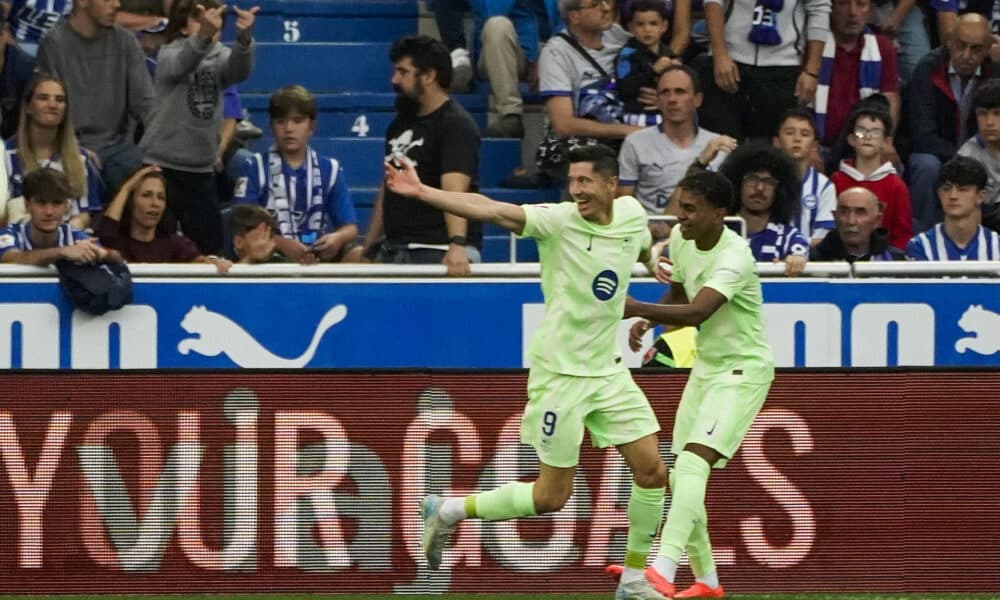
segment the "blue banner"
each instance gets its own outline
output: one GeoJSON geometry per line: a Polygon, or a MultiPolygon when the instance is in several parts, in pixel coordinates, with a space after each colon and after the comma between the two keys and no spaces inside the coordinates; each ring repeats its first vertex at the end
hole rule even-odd
{"type": "MultiPolygon", "coordinates": [[[[439,279],[225,279],[136,279],[134,304],[98,318],[70,309],[54,280],[22,279],[0,281],[0,368],[91,368],[516,368],[528,365],[524,350],[544,312],[538,279],[445,280],[439,279]]],[[[989,280],[768,280],[764,284],[768,334],[778,366],[923,366],[1000,365],[1000,282],[989,280]]],[[[665,288],[651,280],[634,281],[629,291],[641,299],[656,300],[665,288]]],[[[621,345],[627,365],[638,366],[642,358],[621,345]]],[[[628,323],[623,323],[621,340],[625,340],[628,323]]]]}

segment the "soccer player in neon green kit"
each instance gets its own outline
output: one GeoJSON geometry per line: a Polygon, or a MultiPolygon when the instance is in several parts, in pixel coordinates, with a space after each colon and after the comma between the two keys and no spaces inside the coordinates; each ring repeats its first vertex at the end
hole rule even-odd
{"type": "Polygon", "coordinates": [[[677,457],[670,475],[671,505],[661,535],[660,554],[646,571],[647,580],[663,595],[676,598],[724,597],[711,552],[705,505],[706,484],[712,468],[723,468],[738,448],[764,402],[774,375],[772,352],[765,338],[761,287],[754,258],[747,242],[724,225],[724,218],[733,204],[733,188],[721,174],[705,171],[689,175],[680,182],[678,225],[670,232],[670,260],[660,259],[673,284],[659,305],[626,299],[625,317],[642,317],[630,331],[630,344],[635,349],[651,323],[699,327],[696,341],[697,355],[676,414],[670,452],[677,457]],[[697,583],[674,595],[674,581],[679,559],[686,549],[697,583]]]}
{"type": "Polygon", "coordinates": [[[662,516],[667,473],[658,450],[659,423],[642,391],[634,383],[618,352],[616,334],[622,316],[630,274],[638,258],[653,268],[646,213],[635,197],[616,197],[618,164],[615,152],[601,145],[575,149],[569,153],[568,190],[573,202],[522,206],[495,201],[478,194],[441,191],[421,184],[413,167],[386,165],[386,185],[397,194],[417,198],[441,210],[465,218],[494,223],[520,236],[535,238],[538,242],[546,315],[530,346],[531,365],[527,387],[528,402],[521,421],[521,441],[534,447],[540,460],[538,478],[532,483],[514,482],[464,498],[429,496],[422,501],[423,547],[430,569],[439,569],[448,536],[461,518],[504,520],[558,511],[570,497],[585,427],[596,447],[616,446],[633,473],[633,484],[627,510],[629,523],[624,570],[615,600],[663,600],[643,575],[647,557],[662,516]]]}

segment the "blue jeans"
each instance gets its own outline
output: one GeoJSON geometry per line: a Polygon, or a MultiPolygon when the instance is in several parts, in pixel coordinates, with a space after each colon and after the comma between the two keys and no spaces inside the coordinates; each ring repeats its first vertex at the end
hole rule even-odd
{"type": "Polygon", "coordinates": [[[919,60],[928,53],[931,49],[923,12],[919,6],[915,5],[903,20],[899,29],[897,39],[900,47],[898,53],[897,66],[901,81],[904,86],[908,83],[919,60]]]}
{"type": "Polygon", "coordinates": [[[932,154],[918,153],[912,153],[909,158],[907,165],[907,172],[909,184],[913,225],[913,230],[915,234],[921,233],[932,227],[943,218],[937,193],[937,189],[941,162],[938,157],[932,154]]]}

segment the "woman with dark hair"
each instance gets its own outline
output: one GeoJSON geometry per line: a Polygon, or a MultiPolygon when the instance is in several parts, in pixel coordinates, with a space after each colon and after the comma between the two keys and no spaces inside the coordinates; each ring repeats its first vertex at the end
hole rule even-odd
{"type": "Polygon", "coordinates": [[[147,163],[158,165],[167,181],[167,223],[179,222],[183,231],[206,253],[221,251],[222,242],[222,223],[218,208],[214,170],[222,122],[223,90],[250,77],[253,62],[252,33],[257,7],[246,10],[234,7],[236,18],[236,41],[228,48],[219,41],[226,6],[215,0],[175,0],[171,8],[166,33],[167,43],[159,49],[155,81],[156,100],[141,143],[147,163]]]}
{"type": "MultiPolygon", "coordinates": [[[[81,151],[69,113],[69,101],[65,86],[61,80],[50,76],[39,76],[32,80],[26,88],[16,136],[7,141],[6,163],[11,199],[23,196],[22,183],[26,175],[40,168],[51,168],[66,173],[73,192],[72,202],[66,214],[68,222],[77,229],[84,230],[90,225],[90,213],[100,212],[100,176],[88,163],[86,155],[81,151]]],[[[15,221],[22,217],[19,206],[10,206],[10,220],[15,221]]]]}
{"type": "Polygon", "coordinates": [[[221,274],[227,272],[233,263],[223,258],[202,255],[194,243],[182,234],[172,232],[162,221],[166,205],[166,179],[157,166],[146,166],[131,174],[119,189],[105,211],[96,232],[104,247],[117,250],[127,261],[149,263],[214,263],[221,274]]]}

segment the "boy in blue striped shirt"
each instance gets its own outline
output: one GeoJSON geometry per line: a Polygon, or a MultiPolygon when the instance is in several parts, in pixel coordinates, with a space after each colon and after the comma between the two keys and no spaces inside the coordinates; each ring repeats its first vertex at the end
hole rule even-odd
{"type": "Polygon", "coordinates": [[[975,159],[957,155],[941,167],[937,192],[945,219],[926,231],[917,235],[910,240],[906,249],[907,258],[913,260],[956,261],[973,260],[1000,260],[1000,234],[982,226],[981,207],[986,197],[988,176],[985,167],[975,159]]]}
{"type": "Polygon", "coordinates": [[[278,251],[293,261],[307,263],[317,260],[339,262],[358,236],[357,216],[340,163],[335,159],[319,155],[309,144],[316,127],[317,107],[314,97],[303,86],[286,86],[275,92],[270,99],[269,110],[274,144],[266,154],[254,154],[244,163],[242,177],[238,179],[234,191],[233,203],[259,204],[275,217],[279,234],[275,240],[278,251]]]}

